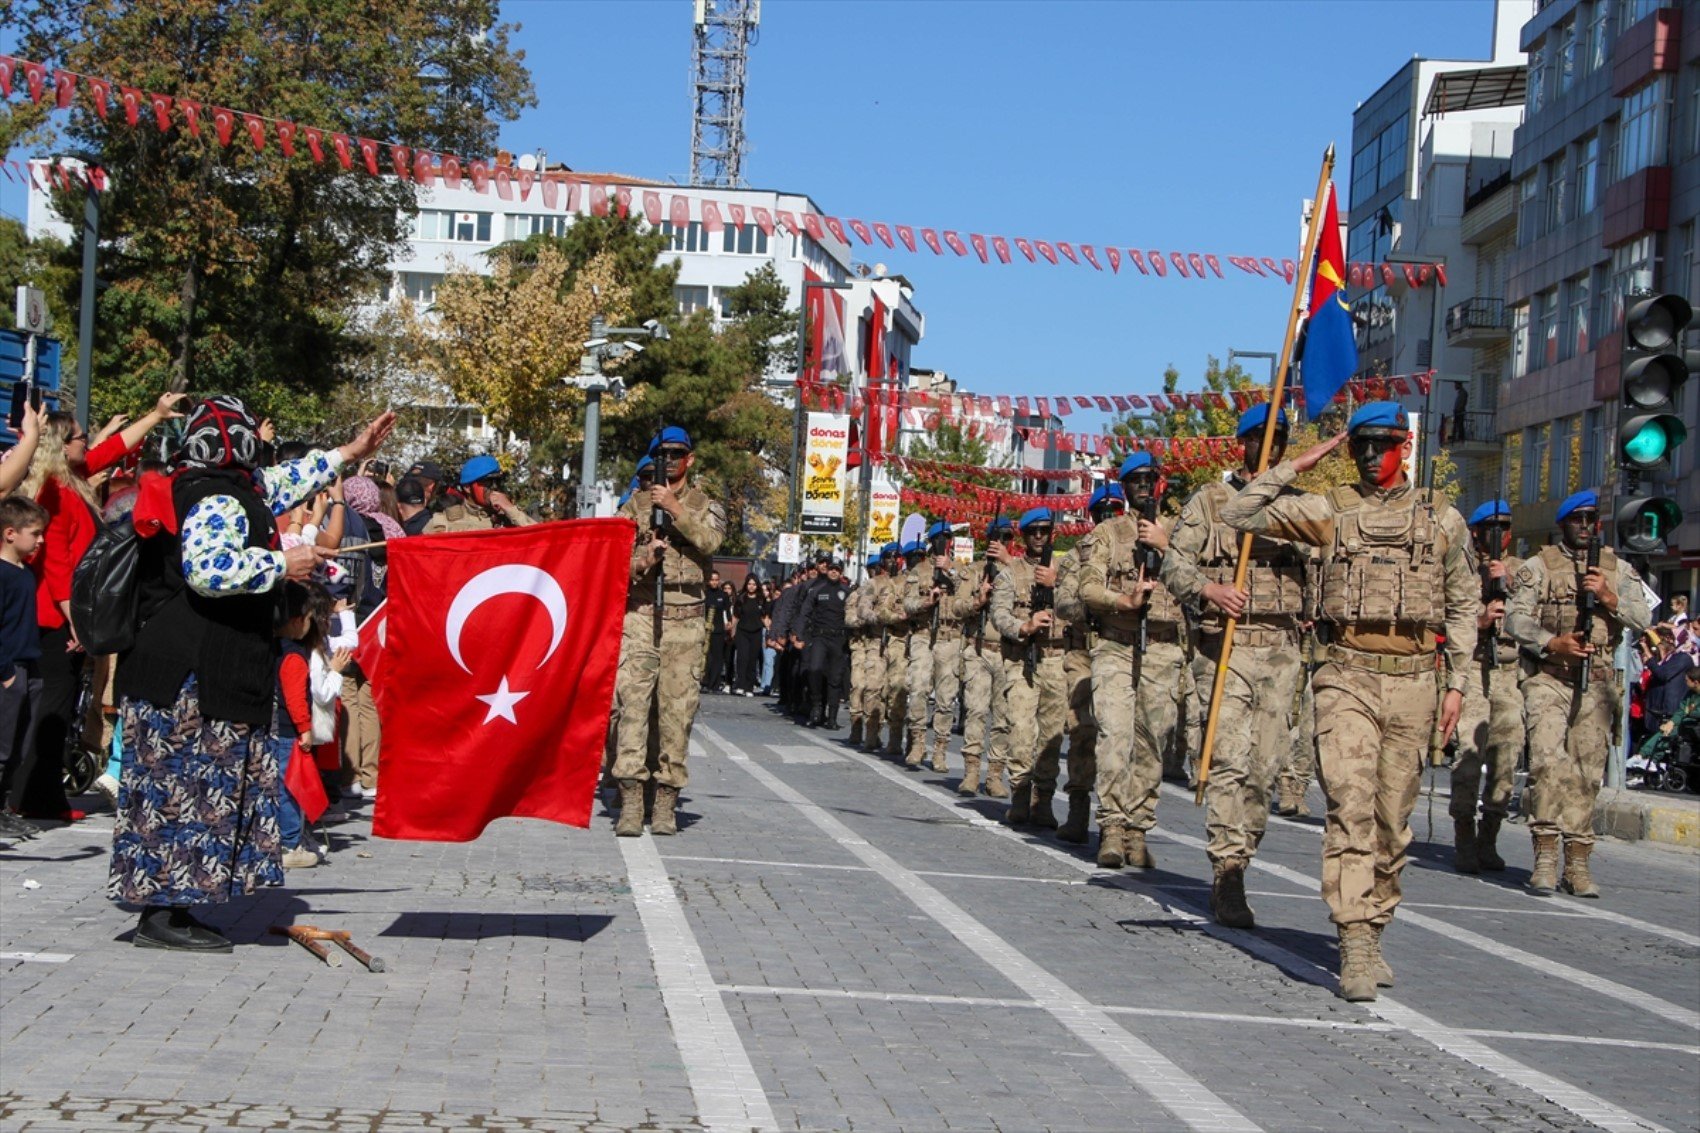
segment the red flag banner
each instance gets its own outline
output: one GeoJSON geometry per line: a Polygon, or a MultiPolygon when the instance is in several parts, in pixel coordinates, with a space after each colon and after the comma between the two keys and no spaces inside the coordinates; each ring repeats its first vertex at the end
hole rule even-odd
{"type": "Polygon", "coordinates": [[[896,229],[897,235],[907,250],[913,253],[916,249],[914,231],[912,227],[905,225],[897,225],[896,229]]]}
{"type": "Polygon", "coordinates": [[[727,214],[733,227],[741,229],[746,225],[748,212],[744,204],[732,203],[727,206],[727,214]]]}
{"type": "Polygon", "coordinates": [[[752,210],[752,216],[757,226],[769,237],[773,236],[775,229],[774,221],[771,212],[764,207],[754,206],[752,210]]]}
{"type": "Polygon", "coordinates": [[[1035,256],[1031,243],[1027,240],[1023,238],[1016,238],[1014,241],[1016,248],[1027,258],[1029,262],[1035,262],[1035,256]]]}
{"type": "Polygon", "coordinates": [[[1001,236],[993,236],[991,243],[994,251],[1001,263],[1006,264],[1011,263],[1010,245],[1008,240],[1001,236]]]}
{"type": "Polygon", "coordinates": [[[724,228],[724,221],[717,203],[711,200],[704,200],[701,204],[702,223],[704,230],[710,233],[720,233],[724,228]]]}
{"type": "MultiPolygon", "coordinates": [[[[221,147],[228,147],[236,120],[234,112],[227,108],[214,107],[212,115],[216,136],[221,147]]],[[[130,100],[126,92],[126,111],[130,112],[130,100]]],[[[374,177],[378,173],[374,162],[370,171],[374,177]]],[[[135,123],[132,115],[131,124],[135,123]]]]}
{"type": "Polygon", "coordinates": [[[853,218],[848,220],[849,226],[863,244],[872,245],[873,241],[872,233],[865,222],[853,218]]]}
{"type": "Polygon", "coordinates": [[[937,233],[933,229],[927,228],[921,228],[921,237],[928,247],[933,251],[935,255],[942,255],[943,249],[937,233]]]}
{"type": "Polygon", "coordinates": [[[822,218],[827,230],[841,243],[847,245],[851,243],[839,218],[831,216],[827,216],[822,218]]]}
{"type": "Polygon", "coordinates": [[[1059,241],[1056,246],[1063,256],[1073,263],[1078,264],[1079,260],[1071,243],[1059,241]]]}
{"type": "Polygon", "coordinates": [[[384,838],[468,842],[501,817],[531,817],[588,827],[612,700],[636,525],[625,519],[569,520],[513,529],[422,537],[390,549],[389,597],[397,604],[386,616],[384,680],[408,695],[378,698],[383,734],[380,766],[385,785],[374,814],[373,833],[384,838]]]}
{"type": "Polygon", "coordinates": [[[872,226],[873,231],[879,240],[888,248],[895,248],[890,228],[885,222],[875,222],[872,226]]]}
{"type": "Polygon", "coordinates": [[[943,238],[947,246],[958,256],[966,256],[967,248],[956,231],[946,230],[943,234],[943,238]]]}
{"type": "Polygon", "coordinates": [[[1143,255],[1139,250],[1129,248],[1128,252],[1129,262],[1143,275],[1149,274],[1143,255]]]}
{"type": "Polygon", "coordinates": [[[70,72],[59,70],[54,75],[55,104],[58,109],[63,110],[69,108],[74,98],[77,84],[76,76],[70,72]]]}

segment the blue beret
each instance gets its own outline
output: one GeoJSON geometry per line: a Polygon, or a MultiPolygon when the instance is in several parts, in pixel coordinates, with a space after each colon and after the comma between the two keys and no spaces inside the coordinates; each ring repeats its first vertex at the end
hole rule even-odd
{"type": "Polygon", "coordinates": [[[877,554],[872,554],[867,557],[866,565],[869,569],[881,565],[881,556],[877,554]]]}
{"type": "Polygon", "coordinates": [[[899,542],[893,541],[882,545],[880,552],[882,556],[887,554],[894,555],[903,553],[899,542]]]}
{"type": "Polygon", "coordinates": [[[1037,524],[1054,524],[1054,517],[1051,509],[1044,507],[1038,507],[1029,510],[1020,517],[1019,524],[1020,529],[1024,531],[1030,526],[1037,524]]]}
{"type": "Polygon", "coordinates": [[[1573,494],[1566,498],[1559,504],[1556,514],[1556,520],[1563,521],[1568,515],[1577,510],[1585,508],[1590,508],[1597,511],[1599,506],[1597,492],[1592,489],[1586,489],[1573,494]]]}
{"type": "Polygon", "coordinates": [[[1148,468],[1156,471],[1157,465],[1153,456],[1146,452],[1137,452],[1128,456],[1121,465],[1118,475],[1118,479],[1122,479],[1139,470],[1148,468]]]}
{"type": "Polygon", "coordinates": [[[1013,529],[1010,519],[999,514],[991,522],[987,529],[988,538],[992,537],[1001,532],[1007,532],[1013,529]]]}
{"type": "Polygon", "coordinates": [[[499,474],[501,470],[499,462],[491,455],[479,455],[470,459],[462,466],[459,481],[462,486],[469,485],[487,477],[499,474]]]}
{"type": "Polygon", "coordinates": [[[1409,432],[1409,422],[1403,407],[1396,402],[1388,401],[1379,401],[1365,404],[1353,414],[1348,423],[1348,432],[1355,432],[1363,428],[1374,428],[1409,432]]]}
{"type": "Polygon", "coordinates": [[[925,539],[930,540],[940,535],[947,535],[951,533],[952,528],[950,522],[943,520],[936,522],[927,529],[925,533],[925,539]]]}
{"type": "Polygon", "coordinates": [[[1088,511],[1094,510],[1103,503],[1109,500],[1125,501],[1125,495],[1119,483],[1101,484],[1094,490],[1089,498],[1088,511]]]}
{"type": "Polygon", "coordinates": [[[1504,499],[1493,499],[1482,504],[1472,512],[1468,520],[1468,526],[1474,526],[1503,516],[1509,519],[1511,514],[1510,506],[1504,499]]]}
{"type": "MultiPolygon", "coordinates": [[[[1265,426],[1268,415],[1268,402],[1253,406],[1245,411],[1240,418],[1236,430],[1236,437],[1242,437],[1254,430],[1260,430],[1265,426]]],[[[1289,423],[1284,407],[1277,414],[1277,428],[1288,429],[1289,423]]]]}
{"type": "Polygon", "coordinates": [[[662,444],[683,446],[688,449],[695,449],[688,432],[680,426],[667,426],[653,439],[647,451],[652,456],[662,444]]]}
{"type": "Polygon", "coordinates": [[[645,455],[636,464],[636,472],[640,473],[647,469],[653,469],[654,465],[654,461],[652,457],[645,455]]]}
{"type": "Polygon", "coordinates": [[[912,555],[919,555],[925,553],[926,547],[920,540],[913,540],[903,545],[902,552],[905,556],[912,555]]]}

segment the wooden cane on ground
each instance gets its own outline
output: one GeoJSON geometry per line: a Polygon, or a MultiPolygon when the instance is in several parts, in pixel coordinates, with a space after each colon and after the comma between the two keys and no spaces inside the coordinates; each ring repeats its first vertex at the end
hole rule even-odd
{"type": "MultiPolygon", "coordinates": [[[[1331,144],[1325,152],[1306,234],[1302,260],[1294,279],[1294,295],[1281,356],[1268,402],[1269,410],[1264,425],[1256,473],[1261,476],[1267,469],[1293,354],[1298,327],[1302,315],[1325,210],[1325,201],[1334,162],[1334,148],[1331,144]]],[[[1238,619],[1230,614],[1224,626],[1199,761],[1195,805],[1203,805],[1210,771],[1211,759],[1218,728],[1219,715],[1238,619]]],[[[1243,590],[1249,570],[1254,536],[1249,532],[1242,534],[1233,585],[1236,591],[1243,590]]]]}

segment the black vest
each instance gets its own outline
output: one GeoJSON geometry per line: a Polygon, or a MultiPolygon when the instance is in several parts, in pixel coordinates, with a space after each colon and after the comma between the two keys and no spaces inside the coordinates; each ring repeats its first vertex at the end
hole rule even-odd
{"type": "MultiPolygon", "coordinates": [[[[120,657],[115,676],[115,694],[143,699],[163,709],[173,706],[188,675],[197,676],[199,706],[204,719],[268,726],[272,718],[277,641],[274,636],[281,586],[260,594],[197,595],[183,576],[181,536],[164,533],[143,540],[138,571],[140,625],[135,646],[120,657]]],[[[173,501],[179,527],[193,505],[210,496],[229,495],[241,504],[249,528],[246,545],[250,549],[276,549],[276,519],[244,473],[235,472],[188,472],[180,475],[173,484],[173,501]]]]}

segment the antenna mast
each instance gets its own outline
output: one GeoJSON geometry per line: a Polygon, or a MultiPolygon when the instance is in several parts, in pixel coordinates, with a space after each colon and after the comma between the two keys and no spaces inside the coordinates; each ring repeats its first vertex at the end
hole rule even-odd
{"type": "Polygon", "coordinates": [[[690,184],[702,186],[736,187],[743,184],[741,167],[746,145],[743,119],[748,47],[757,42],[761,0],[693,0],[694,26],[692,61],[693,111],[690,184]]]}

